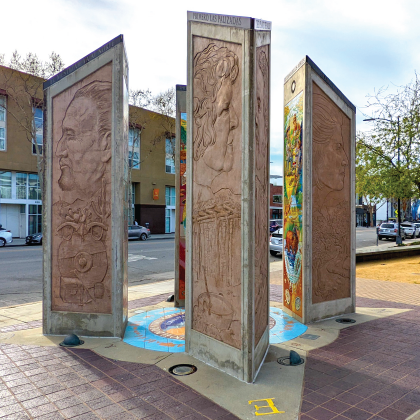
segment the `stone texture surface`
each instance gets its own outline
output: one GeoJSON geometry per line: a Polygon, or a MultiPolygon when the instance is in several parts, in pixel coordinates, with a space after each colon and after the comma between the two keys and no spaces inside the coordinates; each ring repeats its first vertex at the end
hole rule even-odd
{"type": "Polygon", "coordinates": [[[255,119],[255,211],[255,284],[254,288],[255,310],[255,343],[258,343],[267,327],[268,323],[268,257],[268,199],[269,181],[268,170],[269,166],[268,159],[269,152],[268,148],[269,130],[269,87],[270,78],[269,69],[269,46],[265,45],[257,48],[256,57],[256,86],[255,119]]]}
{"type": "Polygon", "coordinates": [[[111,313],[111,274],[109,257],[111,257],[111,152],[112,110],[112,63],[109,63],[53,98],[52,165],[52,245],[51,253],[52,267],[52,311],[60,311],[91,313],[111,313]]]}
{"type": "Polygon", "coordinates": [[[194,87],[193,162],[193,186],[192,195],[193,205],[192,230],[193,239],[192,272],[193,293],[192,300],[192,328],[197,331],[237,348],[241,348],[241,152],[242,78],[241,70],[242,56],[241,45],[200,37],[194,37],[193,42],[194,55],[193,80],[194,87]]]}
{"type": "Polygon", "coordinates": [[[313,116],[312,127],[313,131],[312,158],[313,171],[312,188],[313,199],[312,222],[312,237],[316,240],[312,241],[312,304],[351,297],[350,261],[351,245],[350,219],[351,215],[350,170],[349,166],[351,141],[350,128],[350,120],[330,98],[313,82],[313,116]]]}

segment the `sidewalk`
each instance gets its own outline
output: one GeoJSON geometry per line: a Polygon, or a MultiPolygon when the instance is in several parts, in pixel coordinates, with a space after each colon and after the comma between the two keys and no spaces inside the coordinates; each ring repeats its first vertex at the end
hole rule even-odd
{"type": "MultiPolygon", "coordinates": [[[[404,284],[357,278],[357,313],[348,315],[357,322],[349,326],[326,320],[309,325],[305,335],[281,344],[272,344],[255,384],[245,384],[182,353],[171,353],[147,350],[129,345],[119,339],[85,338],[85,345],[71,349],[57,347],[63,336],[43,336],[40,326],[42,303],[38,302],[0,309],[0,418],[78,419],[132,419],[163,420],[171,419],[194,420],[209,420],[256,419],[256,413],[270,415],[266,419],[292,420],[404,420],[420,409],[420,285],[404,284]],[[194,364],[199,369],[193,375],[176,378],[168,373],[169,367],[181,363],[194,364]],[[291,348],[305,358],[305,364],[295,367],[280,366],[276,358],[287,356],[291,348]]],[[[173,280],[129,287],[129,317],[141,312],[174,307],[165,298],[173,292],[173,280]]],[[[271,263],[271,307],[282,307],[282,261],[271,263]]]]}

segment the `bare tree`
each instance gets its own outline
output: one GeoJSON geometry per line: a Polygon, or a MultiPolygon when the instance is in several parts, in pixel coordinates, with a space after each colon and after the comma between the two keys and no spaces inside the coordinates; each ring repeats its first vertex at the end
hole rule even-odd
{"type": "Polygon", "coordinates": [[[6,107],[0,103],[0,107],[5,108],[7,113],[18,125],[28,141],[30,142],[37,157],[37,167],[41,189],[43,188],[43,180],[44,166],[42,144],[38,139],[42,138],[42,119],[40,122],[35,116],[37,109],[43,109],[43,82],[64,68],[64,64],[60,56],[52,51],[48,61],[44,62],[39,59],[36,54],[29,53],[23,59],[16,50],[7,64],[5,62],[4,54],[0,54],[0,87],[5,93],[8,99],[8,103],[6,107]]]}

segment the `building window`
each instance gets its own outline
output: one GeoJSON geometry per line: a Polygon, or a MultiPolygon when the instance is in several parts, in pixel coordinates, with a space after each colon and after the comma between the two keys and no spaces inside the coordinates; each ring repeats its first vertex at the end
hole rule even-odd
{"type": "Polygon", "coordinates": [[[41,154],[42,156],[43,150],[43,112],[41,108],[35,107],[33,109],[34,121],[35,137],[32,142],[32,153],[36,155],[37,153],[37,147],[40,155],[41,154]]]}
{"type": "Polygon", "coordinates": [[[166,139],[165,148],[166,157],[165,160],[165,169],[166,173],[176,174],[175,173],[175,161],[174,157],[175,153],[175,140],[174,138],[172,139],[166,139]]]}
{"type": "Polygon", "coordinates": [[[140,130],[135,128],[130,128],[129,131],[129,143],[128,141],[129,149],[129,157],[128,155],[129,161],[129,167],[135,169],[140,169],[140,130]]]}
{"type": "Polygon", "coordinates": [[[6,97],[2,95],[0,95],[0,151],[5,151],[6,149],[6,101],[6,97]]]}
{"type": "Polygon", "coordinates": [[[11,199],[12,197],[12,173],[10,172],[4,172],[0,171],[0,198],[5,199],[11,199]]]}
{"type": "Polygon", "coordinates": [[[282,195],[273,195],[273,203],[278,203],[282,204],[282,195]]]}
{"type": "Polygon", "coordinates": [[[19,199],[27,199],[27,174],[25,173],[16,173],[16,198],[19,199]]]}
{"type": "Polygon", "coordinates": [[[28,222],[29,235],[42,232],[42,205],[29,205],[28,222]]]}
{"type": "Polygon", "coordinates": [[[166,206],[175,206],[175,187],[166,186],[165,191],[165,196],[166,206]]]}
{"type": "Polygon", "coordinates": [[[29,179],[29,196],[28,198],[32,200],[40,200],[42,199],[42,195],[40,185],[39,178],[38,174],[30,174],[28,175],[29,179]]]}

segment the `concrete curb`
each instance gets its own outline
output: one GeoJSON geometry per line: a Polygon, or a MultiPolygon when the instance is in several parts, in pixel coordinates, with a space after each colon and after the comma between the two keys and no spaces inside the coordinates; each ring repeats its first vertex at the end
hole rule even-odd
{"type": "MultiPolygon", "coordinates": [[[[167,234],[167,236],[164,235],[166,234],[163,234],[158,236],[154,236],[152,235],[148,240],[148,241],[153,240],[174,239],[176,235],[172,234],[167,234]]],[[[6,244],[5,248],[14,247],[20,247],[27,246],[24,239],[17,239],[17,241],[21,242],[22,240],[22,243],[16,243],[6,244]]],[[[37,246],[37,244],[33,244],[35,245],[30,245],[33,246],[37,246]]],[[[131,242],[135,242],[133,239],[132,241],[128,241],[131,242]]]]}
{"type": "Polygon", "coordinates": [[[412,256],[420,255],[420,246],[416,245],[417,246],[409,246],[399,247],[395,249],[390,249],[374,251],[366,252],[356,252],[356,263],[377,260],[384,260],[396,258],[400,258],[412,256]]]}

